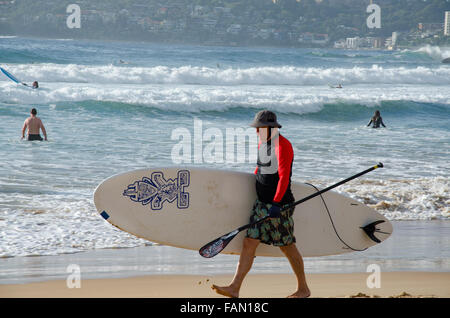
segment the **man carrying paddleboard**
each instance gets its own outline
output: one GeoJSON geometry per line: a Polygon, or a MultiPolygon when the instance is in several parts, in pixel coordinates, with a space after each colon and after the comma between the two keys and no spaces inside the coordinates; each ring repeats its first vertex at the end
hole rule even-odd
{"type": "Polygon", "coordinates": [[[257,198],[253,206],[250,223],[269,215],[270,218],[255,225],[247,230],[235,275],[230,285],[221,287],[215,285],[211,286],[217,293],[229,297],[238,297],[243,280],[251,268],[257,247],[261,243],[278,246],[288,259],[297,278],[297,291],[288,297],[309,297],[310,293],[306,281],[302,256],[295,245],[294,224],[292,216],[294,212],[294,207],[285,211],[281,212],[283,206],[295,201],[291,189],[291,181],[293,157],[293,151],[291,143],[278,132],[282,126],[277,122],[276,114],[266,109],[257,113],[251,126],[255,127],[259,139],[257,167],[255,171],[256,177],[256,186],[257,198]]]}

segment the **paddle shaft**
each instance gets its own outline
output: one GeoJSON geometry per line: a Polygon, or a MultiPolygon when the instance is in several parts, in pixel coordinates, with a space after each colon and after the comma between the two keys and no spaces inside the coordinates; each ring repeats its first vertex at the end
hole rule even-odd
{"type": "MultiPolygon", "coordinates": [[[[378,168],[382,168],[383,164],[382,163],[378,163],[378,164],[372,167],[339,182],[326,188],[312,194],[306,197],[292,203],[283,208],[282,211],[284,211],[313,198],[321,194],[341,185],[345,183],[361,176],[378,168]]],[[[269,216],[266,216],[254,222],[247,224],[243,226],[238,229],[239,232],[248,228],[265,220],[269,218],[269,216]]]]}
{"type": "MultiPolygon", "coordinates": [[[[208,258],[213,257],[222,251],[228,244],[238,233],[263,221],[269,218],[269,216],[266,216],[256,221],[248,224],[247,224],[229,233],[218,238],[203,246],[199,251],[200,255],[208,258]]],[[[313,198],[342,184],[354,179],[362,175],[379,168],[383,167],[383,163],[379,163],[379,164],[361,172],[353,176],[348,178],[317,192],[299,200],[285,206],[281,211],[284,211],[304,202],[313,198]]]]}

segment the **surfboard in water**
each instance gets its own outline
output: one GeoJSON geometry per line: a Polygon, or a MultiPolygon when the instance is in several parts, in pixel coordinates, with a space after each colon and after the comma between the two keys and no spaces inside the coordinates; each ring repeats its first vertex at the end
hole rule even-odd
{"type": "Polygon", "coordinates": [[[15,82],[15,83],[20,84],[26,87],[31,88],[33,88],[24,83],[20,81],[14,76],[3,68],[1,67],[0,66],[0,71],[10,79],[15,82]]]}
{"type": "Polygon", "coordinates": [[[22,84],[19,80],[10,73],[4,69],[5,68],[0,67],[1,72],[5,75],[10,79],[18,84],[22,84]]]}
{"type": "MultiPolygon", "coordinates": [[[[255,174],[219,170],[195,168],[172,167],[138,170],[113,176],[103,181],[94,192],[94,202],[97,210],[104,219],[121,230],[156,243],[193,250],[198,250],[207,243],[249,222],[252,206],[256,198],[255,181],[255,174]]],[[[355,200],[332,191],[328,191],[297,206],[293,216],[297,245],[303,256],[316,256],[333,255],[364,250],[387,239],[392,232],[392,225],[386,218],[374,210],[355,200]],[[375,240],[362,228],[373,224],[375,240]]],[[[320,190],[311,185],[292,182],[291,188],[296,201],[320,190]]],[[[227,254],[240,254],[245,231],[236,236],[221,253],[227,254]]],[[[261,243],[255,254],[259,256],[283,256],[279,248],[261,243]]]]}

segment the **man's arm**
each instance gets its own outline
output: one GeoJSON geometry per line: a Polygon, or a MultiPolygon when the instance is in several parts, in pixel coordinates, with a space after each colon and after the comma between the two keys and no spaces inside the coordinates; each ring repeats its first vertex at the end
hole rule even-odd
{"type": "MultiPolygon", "coordinates": [[[[254,172],[255,176],[258,172],[258,166],[257,165],[254,172]]],[[[258,150],[259,150],[261,143],[259,140],[258,145],[258,150]]]]}
{"type": "Polygon", "coordinates": [[[22,137],[20,138],[24,139],[25,137],[25,132],[27,128],[27,126],[28,120],[25,120],[24,123],[22,130],[22,137]]]}
{"type": "Polygon", "coordinates": [[[45,141],[47,141],[47,134],[44,126],[41,120],[40,121],[40,127],[43,133],[45,141]]]}
{"type": "Polygon", "coordinates": [[[279,179],[276,193],[273,199],[273,202],[278,203],[282,200],[285,194],[288,187],[290,178],[293,158],[293,151],[292,146],[287,140],[281,141],[280,139],[277,156],[278,156],[278,169],[279,179]]]}

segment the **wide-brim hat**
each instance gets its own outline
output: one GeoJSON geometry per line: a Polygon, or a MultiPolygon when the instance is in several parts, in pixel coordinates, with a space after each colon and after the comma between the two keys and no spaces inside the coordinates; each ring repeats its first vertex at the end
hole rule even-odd
{"type": "Polygon", "coordinates": [[[255,115],[253,122],[249,125],[252,127],[258,128],[267,126],[270,127],[274,127],[279,128],[283,127],[277,122],[277,117],[275,113],[268,110],[264,110],[259,112],[255,115]]]}

